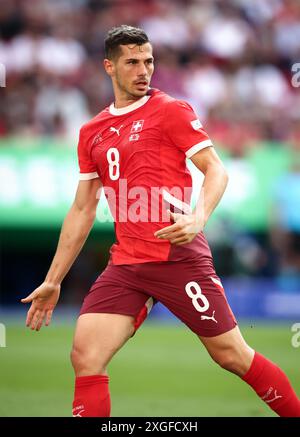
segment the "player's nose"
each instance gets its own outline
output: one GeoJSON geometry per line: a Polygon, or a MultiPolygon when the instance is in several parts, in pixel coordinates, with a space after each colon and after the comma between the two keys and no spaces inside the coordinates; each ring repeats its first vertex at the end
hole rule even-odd
{"type": "Polygon", "coordinates": [[[138,74],[139,79],[146,79],[148,73],[146,65],[143,63],[142,63],[139,65],[138,74]]]}

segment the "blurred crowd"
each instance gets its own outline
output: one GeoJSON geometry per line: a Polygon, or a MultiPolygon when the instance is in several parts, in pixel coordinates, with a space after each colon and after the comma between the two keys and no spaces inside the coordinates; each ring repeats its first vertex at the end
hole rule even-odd
{"type": "MultiPolygon", "coordinates": [[[[80,126],[113,100],[111,84],[102,67],[104,36],[111,27],[126,24],[142,27],[147,33],[154,46],[155,68],[152,85],[176,97],[189,101],[195,108],[214,142],[221,145],[237,158],[241,157],[249,147],[268,141],[275,147],[290,147],[295,154],[300,154],[300,90],[292,80],[294,64],[300,63],[300,0],[29,0],[0,0],[0,62],[6,67],[6,87],[0,89],[0,137],[41,135],[61,137],[75,144],[80,126]]],[[[300,202],[300,166],[299,161],[282,182],[282,191],[277,197],[280,211],[271,231],[262,235],[236,235],[228,246],[224,243],[214,245],[216,260],[222,274],[231,274],[237,271],[263,275],[286,274],[291,277],[300,273],[300,202]]],[[[235,230],[231,229],[229,235],[234,235],[235,230]]]]}
{"type": "Polygon", "coordinates": [[[292,65],[300,61],[300,2],[296,0],[70,0],[0,0],[0,62],[7,67],[6,88],[1,88],[0,117],[0,135],[56,135],[76,139],[81,124],[97,113],[113,99],[109,80],[102,69],[104,35],[111,27],[125,23],[142,27],[148,34],[155,48],[156,70],[152,85],[180,98],[188,100],[198,112],[214,141],[223,144],[236,155],[242,155],[245,148],[258,140],[269,140],[284,141],[295,146],[300,142],[300,91],[292,85],[292,65]]]}

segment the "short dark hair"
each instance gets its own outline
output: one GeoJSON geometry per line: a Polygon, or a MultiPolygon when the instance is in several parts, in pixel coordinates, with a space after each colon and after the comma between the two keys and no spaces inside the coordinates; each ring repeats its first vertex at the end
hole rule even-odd
{"type": "Polygon", "coordinates": [[[112,59],[117,57],[120,53],[120,45],[126,45],[131,44],[142,45],[149,42],[148,36],[143,30],[139,28],[126,25],[122,25],[118,27],[115,27],[108,31],[104,42],[105,46],[105,57],[108,59],[112,59]]]}

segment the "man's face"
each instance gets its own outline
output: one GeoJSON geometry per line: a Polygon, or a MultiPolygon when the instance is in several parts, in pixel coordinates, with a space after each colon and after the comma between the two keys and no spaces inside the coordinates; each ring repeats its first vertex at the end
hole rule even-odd
{"type": "Polygon", "coordinates": [[[154,68],[152,51],[152,47],[150,43],[147,43],[140,46],[135,44],[125,45],[120,45],[121,55],[116,59],[111,61],[107,61],[106,66],[106,70],[120,91],[130,96],[140,98],[147,94],[154,68]]]}

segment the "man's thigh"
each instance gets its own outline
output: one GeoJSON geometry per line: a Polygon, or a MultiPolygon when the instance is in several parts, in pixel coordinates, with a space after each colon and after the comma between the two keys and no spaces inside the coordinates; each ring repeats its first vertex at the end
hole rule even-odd
{"type": "Polygon", "coordinates": [[[136,265],[108,265],[92,286],[85,298],[80,311],[80,319],[83,315],[92,314],[111,314],[129,316],[135,332],[145,319],[150,311],[154,303],[152,297],[144,292],[142,287],[136,274],[136,265]]]}
{"type": "Polygon", "coordinates": [[[200,260],[196,260],[180,262],[148,263],[140,266],[138,274],[146,292],[151,294],[155,299],[163,304],[176,316],[183,322],[194,332],[199,336],[208,337],[212,337],[217,336],[233,329],[237,324],[226,298],[222,283],[212,267],[205,268],[200,260]]]}

